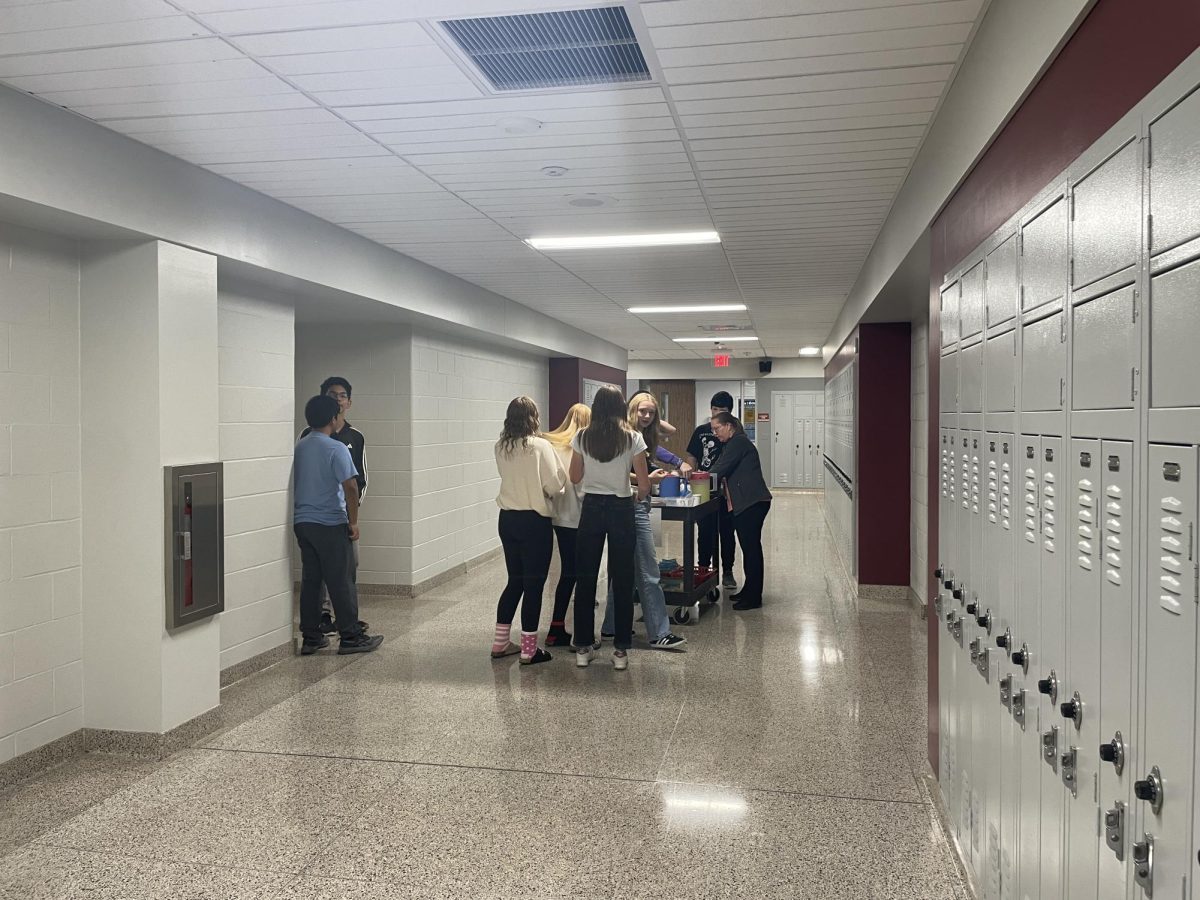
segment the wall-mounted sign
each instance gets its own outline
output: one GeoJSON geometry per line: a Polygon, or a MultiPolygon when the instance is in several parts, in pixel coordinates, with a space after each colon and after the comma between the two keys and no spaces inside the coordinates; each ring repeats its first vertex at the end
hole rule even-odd
{"type": "Polygon", "coordinates": [[[763,423],[769,423],[771,419],[771,414],[768,412],[757,412],[757,421],[763,423]]]}
{"type": "Polygon", "coordinates": [[[729,367],[731,362],[731,353],[715,353],[713,356],[713,363],[714,367],[719,368],[729,367]]]}

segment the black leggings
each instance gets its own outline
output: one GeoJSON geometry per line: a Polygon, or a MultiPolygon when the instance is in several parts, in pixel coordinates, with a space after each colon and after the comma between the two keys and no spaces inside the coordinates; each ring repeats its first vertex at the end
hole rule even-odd
{"type": "Polygon", "coordinates": [[[771,501],[759,501],[733,516],[738,541],[742,548],[745,579],[740,594],[741,601],[754,602],[762,602],[765,577],[764,555],[761,538],[764,523],[771,507],[771,501]]]}
{"type": "Polygon", "coordinates": [[[521,607],[521,631],[533,633],[538,632],[543,592],[553,552],[552,520],[531,510],[500,510],[498,528],[509,578],[497,606],[497,623],[511,625],[519,603],[521,607]]]}
{"type": "Polygon", "coordinates": [[[576,585],[576,561],[578,529],[555,525],[554,532],[556,536],[561,570],[555,593],[551,622],[564,622],[568,607],[576,585]]]}

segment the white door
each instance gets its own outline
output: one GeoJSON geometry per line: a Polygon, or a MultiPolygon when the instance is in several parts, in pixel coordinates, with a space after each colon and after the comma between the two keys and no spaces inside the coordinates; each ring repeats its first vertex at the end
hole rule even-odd
{"type": "Polygon", "coordinates": [[[823,451],[824,435],[824,419],[822,414],[813,418],[812,438],[813,444],[811,469],[812,477],[812,486],[816,488],[822,488],[824,483],[823,477],[824,467],[824,455],[823,451]]]}
{"type": "Polygon", "coordinates": [[[807,467],[805,457],[806,436],[808,431],[809,418],[805,415],[801,403],[796,403],[793,414],[792,451],[792,477],[791,486],[797,488],[803,488],[808,486],[805,480],[807,467]]]}
{"type": "Polygon", "coordinates": [[[778,487],[791,487],[793,460],[792,451],[793,411],[794,401],[793,394],[788,392],[774,392],[772,402],[772,422],[774,437],[772,452],[773,484],[778,487]]]}

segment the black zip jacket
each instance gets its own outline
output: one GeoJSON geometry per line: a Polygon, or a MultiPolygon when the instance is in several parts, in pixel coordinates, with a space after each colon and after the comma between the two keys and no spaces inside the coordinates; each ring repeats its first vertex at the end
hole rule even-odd
{"type": "Polygon", "coordinates": [[[713,464],[711,471],[720,476],[731,499],[733,512],[737,515],[756,503],[773,500],[762,474],[760,458],[756,447],[744,433],[738,433],[725,444],[718,458],[713,464]]]}

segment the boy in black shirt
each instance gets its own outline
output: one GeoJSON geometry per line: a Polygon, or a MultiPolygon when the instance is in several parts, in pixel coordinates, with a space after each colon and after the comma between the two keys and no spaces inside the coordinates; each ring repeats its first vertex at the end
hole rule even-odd
{"type": "MultiPolygon", "coordinates": [[[[698,538],[699,552],[698,564],[702,566],[715,566],[714,549],[715,539],[718,529],[720,534],[720,553],[723,576],[723,587],[736,590],[737,583],[733,573],[735,557],[735,536],[733,516],[723,505],[716,515],[706,517],[700,521],[698,538]]],[[[706,421],[695,429],[686,450],[688,460],[695,469],[708,473],[720,455],[723,446],[713,432],[710,421],[706,421]]],[[[719,391],[711,397],[710,410],[713,416],[721,412],[733,412],[733,398],[727,391],[719,391]]]]}

